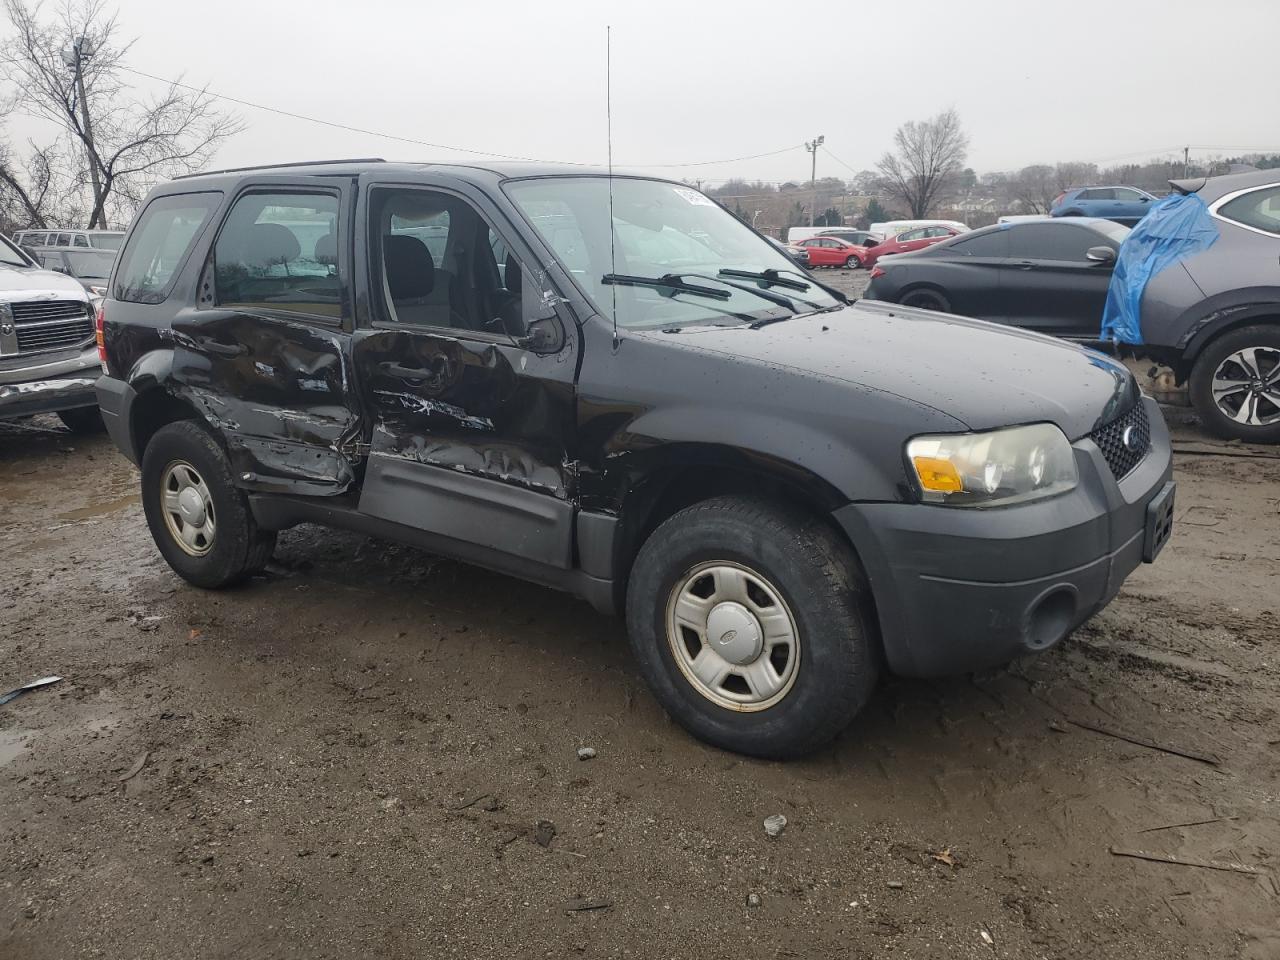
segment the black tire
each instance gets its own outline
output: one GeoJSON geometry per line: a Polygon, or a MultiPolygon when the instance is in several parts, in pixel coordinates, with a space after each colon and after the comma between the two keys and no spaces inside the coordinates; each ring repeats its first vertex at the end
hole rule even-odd
{"type": "Polygon", "coordinates": [[[214,436],[201,424],[194,421],[178,421],[160,428],[148,443],[142,458],[142,500],[149,528],[159,550],[174,571],[193,585],[211,589],[232,585],[266,566],[274,549],[276,534],[258,529],[243,492],[235,487],[230,462],[214,436]],[[187,463],[197,471],[207,488],[216,520],[216,529],[204,555],[194,556],[184,550],[170,528],[162,503],[162,479],[172,464],[187,463]]]}
{"type": "Polygon", "coordinates": [[[846,269],[854,270],[861,268],[861,262],[857,256],[849,256],[844,265],[846,269]]]}
{"type": "Polygon", "coordinates": [[[762,758],[782,759],[805,755],[828,742],[844,729],[872,696],[879,669],[879,651],[873,630],[867,586],[851,548],[817,518],[764,500],[721,496],[684,509],[659,526],[642,546],[630,575],[626,608],[631,646],[645,679],[666,711],[692,734],[718,747],[762,758]],[[766,577],[776,587],[795,624],[799,655],[792,684],[774,704],[748,713],[718,705],[700,692],[677,664],[667,629],[668,602],[694,569],[707,562],[729,562],[766,577]]]}
{"type": "Polygon", "coordinates": [[[91,406],[59,411],[57,415],[67,429],[77,435],[87,435],[104,432],[105,426],[99,410],[96,406],[91,406]]]}
{"type": "MultiPolygon", "coordinates": [[[[1196,360],[1189,379],[1189,393],[1191,401],[1205,429],[1217,437],[1262,443],[1280,443],[1280,380],[1261,395],[1255,395],[1251,400],[1260,420],[1275,419],[1268,423],[1250,424],[1234,419],[1219,407],[1213,396],[1213,385],[1215,374],[1228,358],[1242,350],[1260,347],[1263,351],[1262,358],[1269,363],[1273,358],[1280,357],[1280,324],[1262,324],[1229,331],[1209,343],[1196,360]]],[[[1280,374],[1280,366],[1268,366],[1259,371],[1263,383],[1280,374]]],[[[1242,405],[1235,402],[1238,395],[1233,395],[1226,400],[1228,406],[1238,411],[1242,405]]],[[[1243,370],[1232,364],[1227,371],[1245,379],[1243,370]]]]}
{"type": "Polygon", "coordinates": [[[939,291],[928,288],[916,288],[906,292],[901,296],[899,301],[902,305],[932,310],[945,313],[951,313],[951,306],[949,300],[939,291]]]}

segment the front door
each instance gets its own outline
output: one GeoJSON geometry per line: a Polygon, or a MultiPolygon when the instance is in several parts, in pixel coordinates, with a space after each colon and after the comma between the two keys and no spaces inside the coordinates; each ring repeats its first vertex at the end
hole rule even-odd
{"type": "Polygon", "coordinates": [[[1016,224],[1009,229],[1009,255],[1001,272],[1001,291],[1010,323],[1047,334],[1080,338],[1096,338],[1100,335],[1102,314],[1112,271],[1111,264],[1088,260],[1086,253],[1091,246],[1113,245],[1100,234],[1073,223],[1056,221],[1016,224]]]}
{"type": "Polygon", "coordinates": [[[368,417],[369,457],[359,505],[360,512],[562,570],[572,565],[574,472],[568,456],[575,421],[574,384],[577,350],[577,328],[547,287],[527,248],[514,233],[494,228],[501,219],[483,196],[422,187],[364,184],[361,246],[369,249],[369,323],[357,333],[354,353],[356,376],[368,417]]]}

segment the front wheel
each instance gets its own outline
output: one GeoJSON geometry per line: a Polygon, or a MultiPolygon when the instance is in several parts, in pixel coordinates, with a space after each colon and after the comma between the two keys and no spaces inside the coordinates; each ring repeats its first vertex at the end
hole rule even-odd
{"type": "Polygon", "coordinates": [[[855,256],[849,256],[844,264],[845,268],[851,270],[861,268],[861,261],[855,256]]]}
{"type": "Polygon", "coordinates": [[[1258,325],[1231,331],[1211,342],[1199,356],[1191,372],[1189,388],[1190,398],[1206,430],[1219,437],[1265,443],[1280,442],[1280,326],[1258,325]]]}
{"type": "Polygon", "coordinates": [[[230,462],[219,444],[205,427],[193,421],[179,421],[160,428],[146,446],[141,465],[143,507],[153,539],[168,564],[188,582],[207,589],[232,585],[266,566],[275,544],[275,533],[259,530],[243,492],[235,487],[230,462]]]}
{"type": "Polygon", "coordinates": [[[716,746],[754,756],[780,759],[806,754],[834,738],[864,706],[873,691],[879,667],[865,586],[852,550],[821,521],[767,501],[723,496],[697,504],[671,517],[648,538],[637,557],[628,586],[627,620],[631,646],[647,681],[665,710],[692,734],[716,746]]]}

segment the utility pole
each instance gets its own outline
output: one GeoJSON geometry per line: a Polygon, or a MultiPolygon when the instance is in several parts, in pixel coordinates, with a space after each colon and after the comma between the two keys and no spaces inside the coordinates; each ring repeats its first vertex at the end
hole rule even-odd
{"type": "Polygon", "coordinates": [[[85,89],[82,65],[85,60],[92,58],[94,52],[90,41],[83,35],[74,40],[70,48],[63,51],[64,63],[74,71],[74,77],[83,127],[83,134],[94,197],[94,209],[88,225],[89,229],[97,228],[99,220],[105,228],[105,211],[102,207],[102,188],[93,140],[92,130],[85,89]]]}
{"type": "Polygon", "coordinates": [[[1189,146],[1184,146],[1184,171],[1183,176],[1185,180],[1189,175],[1189,146]]]}
{"type": "Polygon", "coordinates": [[[805,142],[805,148],[811,155],[811,191],[812,195],[809,227],[815,226],[815,218],[817,201],[816,184],[816,150],[824,143],[825,138],[822,134],[813,140],[805,142]]]}

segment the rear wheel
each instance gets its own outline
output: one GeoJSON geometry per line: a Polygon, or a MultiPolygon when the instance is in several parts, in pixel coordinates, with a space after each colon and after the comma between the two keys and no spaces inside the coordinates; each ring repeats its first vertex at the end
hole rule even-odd
{"type": "Polygon", "coordinates": [[[835,737],[861,709],[873,691],[878,669],[866,588],[851,550],[825,524],[804,514],[758,499],[723,497],[696,504],[671,517],[650,536],[637,557],[628,587],[627,619],[631,645],[646,680],[669,715],[697,737],[722,748],[761,757],[784,758],[808,753],[835,737]]]}
{"type": "Polygon", "coordinates": [[[142,459],[142,500],[150,531],[162,555],[177,574],[198,587],[213,588],[228,586],[263,568],[271,557],[276,534],[258,529],[244,493],[235,487],[230,463],[219,444],[204,426],[192,421],[181,421],[163,426],[149,441],[142,459]]]}
{"type": "Polygon", "coordinates": [[[1199,356],[1191,372],[1189,388],[1190,398],[1206,430],[1219,437],[1269,443],[1280,442],[1280,326],[1258,325],[1231,331],[1211,342],[1199,356]]]}
{"type": "Polygon", "coordinates": [[[82,407],[60,411],[57,415],[67,429],[76,434],[90,434],[103,432],[105,428],[99,409],[95,406],[90,407],[82,407]]]}
{"type": "Polygon", "coordinates": [[[917,288],[906,292],[899,300],[903,305],[947,313],[951,312],[951,306],[948,299],[940,292],[929,288],[917,288]]]}

